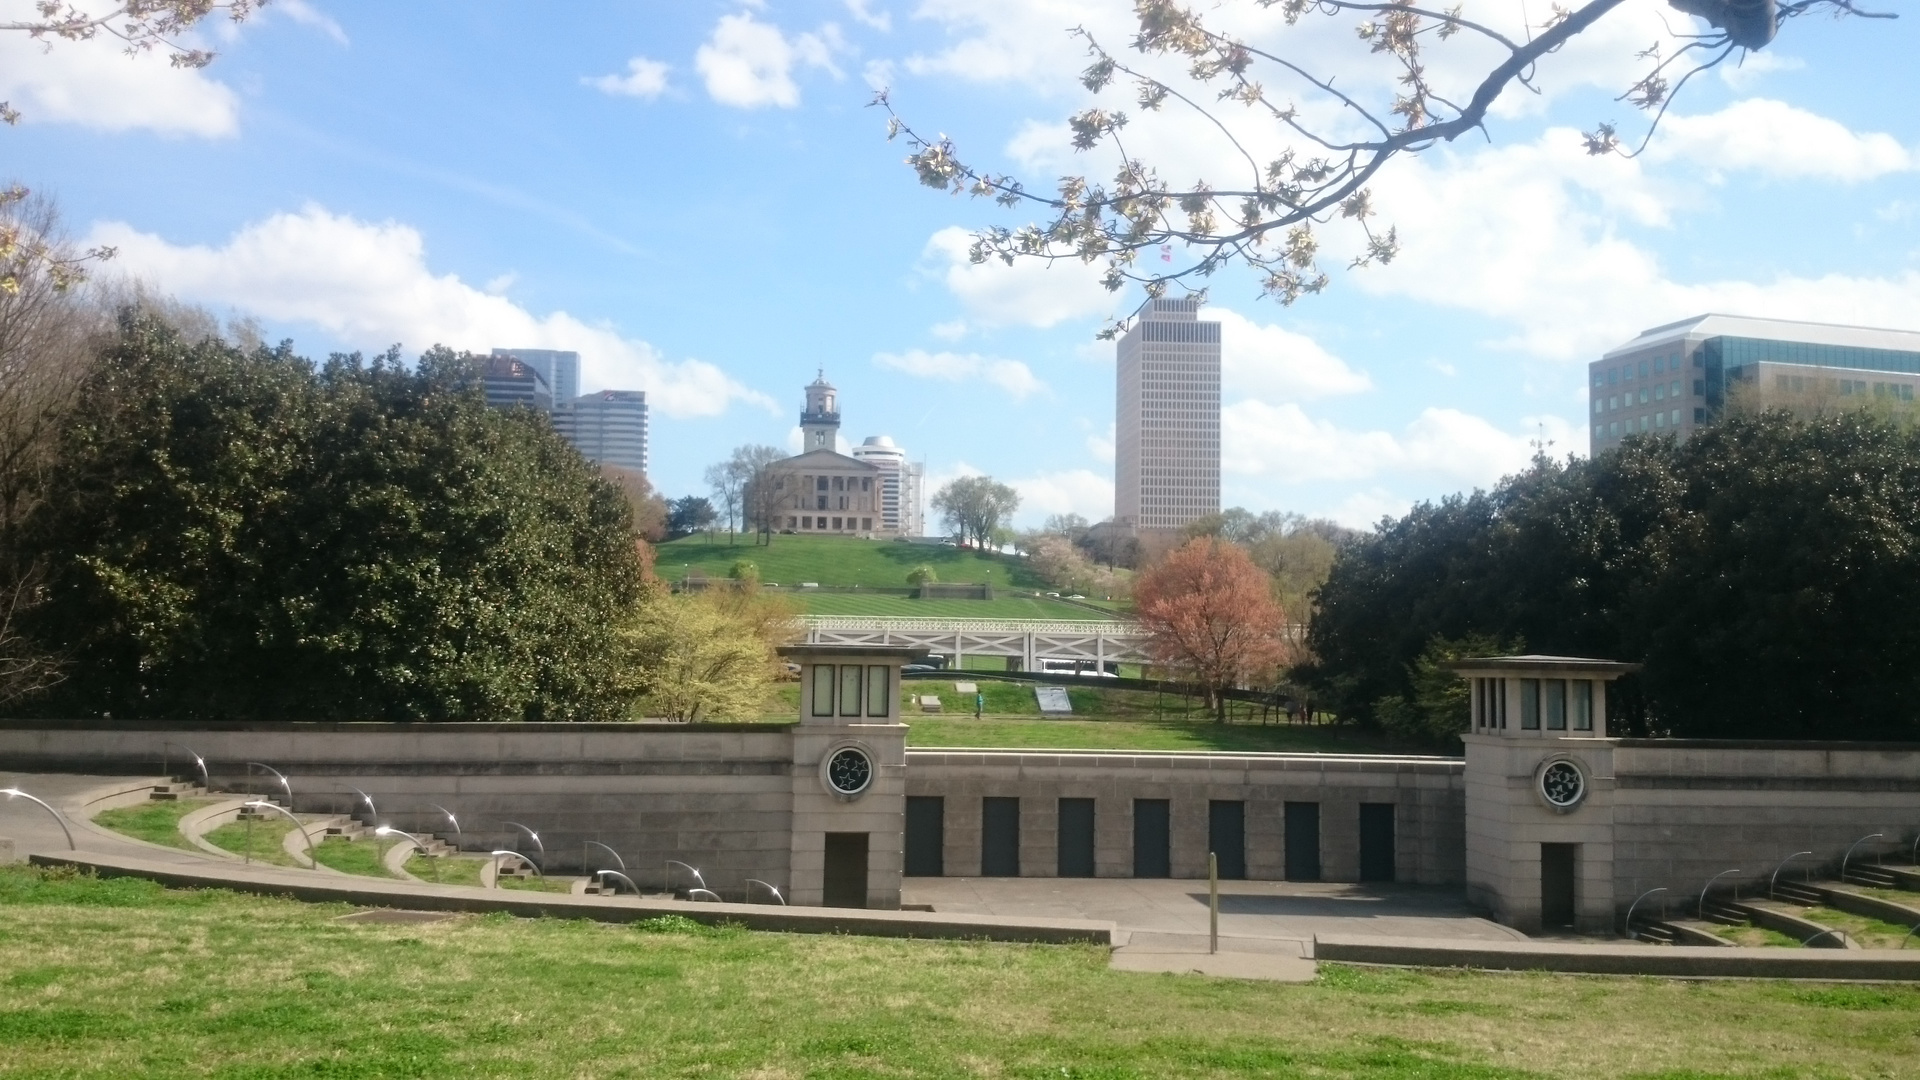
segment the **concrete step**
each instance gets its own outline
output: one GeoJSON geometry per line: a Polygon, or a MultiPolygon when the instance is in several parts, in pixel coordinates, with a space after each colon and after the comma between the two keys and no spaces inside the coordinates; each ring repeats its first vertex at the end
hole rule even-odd
{"type": "Polygon", "coordinates": [[[1687,946],[1731,947],[1732,943],[1713,932],[1711,923],[1688,919],[1671,919],[1653,925],[1663,929],[1672,939],[1672,944],[1687,946]]]}
{"type": "Polygon", "coordinates": [[[1848,867],[1843,879],[1843,883],[1861,884],[1887,888],[1899,887],[1896,875],[1888,868],[1870,864],[1856,864],[1848,867]]]}
{"type": "Polygon", "coordinates": [[[198,783],[171,782],[164,784],[154,785],[149,797],[151,801],[177,801],[181,799],[201,797],[207,794],[206,789],[198,783]]]}
{"type": "Polygon", "coordinates": [[[1774,898],[1780,900],[1804,906],[1812,906],[1824,903],[1826,899],[1819,887],[1799,882],[1779,882],[1774,889],[1774,898]]]}

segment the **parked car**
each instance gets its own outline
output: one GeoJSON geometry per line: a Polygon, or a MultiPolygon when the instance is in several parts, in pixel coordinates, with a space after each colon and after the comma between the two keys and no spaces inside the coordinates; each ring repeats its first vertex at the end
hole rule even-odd
{"type": "Polygon", "coordinates": [[[901,669],[902,674],[928,674],[937,673],[942,669],[934,665],[922,663],[905,664],[901,669]]]}

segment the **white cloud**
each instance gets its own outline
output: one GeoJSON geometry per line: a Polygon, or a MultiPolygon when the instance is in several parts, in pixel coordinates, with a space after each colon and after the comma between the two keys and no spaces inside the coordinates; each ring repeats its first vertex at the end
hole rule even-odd
{"type": "Polygon", "coordinates": [[[881,353],[874,356],[874,364],[920,378],[959,383],[985,383],[999,388],[1018,400],[1047,389],[1046,384],[1036,377],[1025,363],[1015,360],[949,352],[930,353],[914,348],[903,353],[881,353]]]}
{"type": "Polygon", "coordinates": [[[1111,476],[1098,474],[1086,469],[1073,469],[1005,481],[1021,495],[1021,503],[1016,516],[1019,520],[1037,522],[1048,515],[1075,513],[1096,521],[1112,516],[1114,505],[1114,490],[1111,476]]]}
{"type": "Polygon", "coordinates": [[[1669,115],[1655,135],[1646,156],[1656,162],[1684,161],[1712,171],[1752,170],[1773,176],[1857,182],[1915,168],[1914,155],[1889,134],[1855,132],[1835,121],[1775,100],[1755,98],[1738,101],[1715,113],[1695,116],[1669,115]]]}
{"type": "Polygon", "coordinates": [[[1743,51],[1739,60],[1722,64],[1715,69],[1724,83],[1737,92],[1743,92],[1759,82],[1767,75],[1778,72],[1801,70],[1806,64],[1798,58],[1779,54],[1770,48],[1761,52],[1743,51]]]}
{"type": "Polygon", "coordinates": [[[1098,282],[1101,270],[1071,258],[1050,264],[1023,258],[1010,267],[996,260],[975,264],[970,262],[971,233],[959,227],[947,227],[931,236],[924,255],[944,265],[940,274],[946,286],[978,322],[991,326],[1017,325],[1048,328],[1067,320],[1110,313],[1121,301],[1098,282]]]}
{"type": "Polygon", "coordinates": [[[800,91],[791,74],[797,65],[824,69],[836,78],[842,77],[832,55],[847,48],[836,25],[827,23],[816,32],[799,34],[790,39],[779,27],[756,20],[750,12],[721,16],[710,39],[697,50],[695,64],[711,97],[719,103],[742,108],[773,106],[792,109],[800,103],[800,91]]]}
{"type": "Polygon", "coordinates": [[[845,6],[855,20],[883,33],[891,31],[891,15],[885,11],[874,11],[871,0],[845,0],[845,6]]]}
{"type": "Polygon", "coordinates": [[[283,14],[299,24],[319,31],[340,45],[345,46],[351,44],[343,27],[337,21],[317,9],[306,0],[279,0],[261,10],[267,14],[283,14]]]}
{"type": "Polygon", "coordinates": [[[1385,474],[1423,474],[1466,485],[1486,485],[1527,466],[1541,431],[1559,447],[1574,447],[1577,431],[1561,417],[1530,417],[1519,431],[1504,431],[1484,419],[1452,409],[1428,407],[1400,432],[1346,430],[1328,421],[1312,419],[1298,405],[1243,401],[1222,408],[1222,468],[1229,473],[1268,477],[1271,481],[1290,484],[1369,480],[1385,474]]]}
{"type": "Polygon", "coordinates": [[[968,326],[964,319],[956,319],[935,324],[929,329],[932,335],[944,341],[956,341],[964,337],[968,331],[968,326]]]}
{"type": "Polygon", "coordinates": [[[270,320],[313,324],[340,338],[378,349],[396,341],[416,350],[437,343],[481,353],[503,343],[581,352],[583,391],[611,387],[647,390],[650,405],[670,417],[718,416],[736,402],[758,405],[777,415],[780,411],[771,399],[738,383],[719,368],[699,360],[669,361],[652,345],[558,311],[541,316],[428,267],[424,240],[416,229],[394,222],[371,224],[309,205],[298,213],[281,213],[243,228],[220,247],[175,245],[121,222],[97,223],[85,243],[117,246],[116,270],[141,278],[184,300],[240,310],[270,320]]]}
{"type": "Polygon", "coordinates": [[[105,35],[84,41],[57,41],[49,48],[21,33],[0,33],[0,97],[22,112],[24,123],[68,123],[108,131],[148,130],[168,135],[214,138],[236,135],[239,127],[237,94],[203,70],[174,68],[160,51],[126,55],[117,40],[105,35]]]}
{"type": "Polygon", "coordinates": [[[583,82],[607,94],[617,96],[630,96],[650,100],[657,98],[668,89],[669,64],[639,56],[629,59],[626,73],[584,78],[583,82]]]}
{"type": "Polygon", "coordinates": [[[1309,337],[1272,324],[1259,324],[1227,308],[1207,308],[1205,317],[1222,323],[1222,396],[1229,399],[1243,397],[1297,401],[1366,391],[1373,387],[1367,375],[1352,369],[1309,337]]]}
{"type": "Polygon", "coordinates": [[[1085,440],[1087,452],[1097,460],[1107,464],[1113,464],[1116,458],[1116,451],[1114,425],[1110,423],[1104,434],[1088,435],[1085,440]]]}

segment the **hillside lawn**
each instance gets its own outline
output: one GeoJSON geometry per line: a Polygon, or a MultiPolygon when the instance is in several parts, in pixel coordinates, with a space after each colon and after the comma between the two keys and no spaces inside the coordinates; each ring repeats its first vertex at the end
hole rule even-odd
{"type": "Polygon", "coordinates": [[[11,867],[0,869],[0,1070],[5,1077],[652,1077],[1143,1078],[1232,1076],[1484,1080],[1566,1077],[1869,1077],[1910,1075],[1920,1056],[1920,990],[1910,986],[1793,984],[1751,980],[1694,981],[1322,966],[1316,982],[1292,984],[1111,971],[1105,948],[763,933],[703,927],[671,917],[634,925],[470,915],[430,924],[340,923],[351,908],[11,867]]]}
{"type": "MultiPolygon", "coordinates": [[[[1021,619],[1084,622],[1112,621],[1114,614],[1033,596],[996,596],[990,600],[948,599],[917,599],[910,597],[803,591],[783,592],[779,594],[803,614],[958,619],[1021,619]]],[[[1003,658],[993,657],[994,661],[1004,664],[1003,658]]]]}
{"type": "Polygon", "coordinates": [[[920,565],[931,565],[942,582],[993,584],[998,589],[1046,590],[1048,586],[1017,557],[951,547],[832,536],[776,535],[770,546],[757,546],[752,536],[740,535],[731,546],[723,532],[712,538],[700,533],[663,543],[656,547],[656,573],[665,580],[678,582],[689,568],[699,568],[710,577],[724,578],[737,560],[753,561],[763,582],[792,586],[807,582],[831,586],[908,588],[907,575],[920,565]]]}

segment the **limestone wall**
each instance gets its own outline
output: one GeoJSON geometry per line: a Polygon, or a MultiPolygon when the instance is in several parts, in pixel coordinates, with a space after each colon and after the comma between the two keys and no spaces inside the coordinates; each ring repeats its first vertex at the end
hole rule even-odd
{"type": "Polygon", "coordinates": [[[1369,802],[1395,805],[1395,880],[1433,884],[1455,884],[1464,881],[1464,796],[1461,760],[1449,758],[1257,754],[969,751],[908,750],[906,794],[944,799],[944,873],[951,877],[981,873],[983,797],[1019,797],[1021,876],[1054,876],[1058,868],[1058,799],[1095,799],[1095,874],[1101,877],[1133,876],[1133,800],[1162,798],[1170,802],[1172,875],[1186,878],[1205,877],[1210,800],[1243,801],[1247,876],[1274,881],[1285,877],[1285,803],[1319,803],[1321,880],[1350,881],[1359,879],[1360,805],[1369,802]]]}

